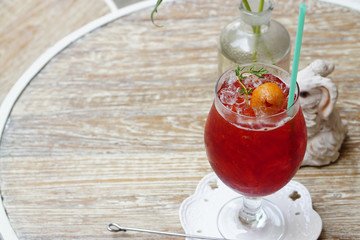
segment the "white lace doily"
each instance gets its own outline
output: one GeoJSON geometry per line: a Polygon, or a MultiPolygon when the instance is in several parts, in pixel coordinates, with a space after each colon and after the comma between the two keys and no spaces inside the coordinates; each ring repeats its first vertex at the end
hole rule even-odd
{"type": "MultiPolygon", "coordinates": [[[[225,203],[234,198],[240,195],[235,192],[222,183],[213,172],[203,178],[199,183],[194,194],[184,200],[181,205],[179,214],[181,223],[184,230],[187,234],[194,234],[222,238],[217,229],[217,216],[220,209],[225,203]]],[[[294,181],[290,181],[286,186],[277,192],[264,198],[276,204],[280,209],[284,215],[286,226],[286,232],[283,239],[300,240],[308,240],[317,239],[321,233],[322,223],[320,216],[313,210],[311,198],[310,194],[306,188],[298,182],[294,181]]]]}

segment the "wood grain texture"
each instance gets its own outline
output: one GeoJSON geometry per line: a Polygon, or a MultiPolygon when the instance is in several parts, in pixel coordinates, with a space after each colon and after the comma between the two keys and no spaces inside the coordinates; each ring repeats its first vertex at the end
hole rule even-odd
{"type": "Polygon", "coordinates": [[[110,12],[110,10],[103,1],[93,0],[89,1],[81,0],[66,0],[62,1],[50,0],[46,1],[36,0],[29,1],[13,0],[4,0],[0,2],[0,63],[0,102],[2,102],[8,92],[14,84],[31,64],[46,50],[54,45],[57,41],[86,24],[110,12]]]}
{"type": "MultiPolygon", "coordinates": [[[[217,77],[217,37],[222,27],[238,14],[234,1],[202,0],[186,0],[162,5],[156,18],[162,28],[155,28],[149,20],[151,8],[131,14],[86,35],[59,54],[35,77],[16,104],[6,126],[0,148],[0,172],[2,197],[11,222],[20,239],[115,239],[121,235],[106,231],[106,224],[113,222],[134,227],[176,232],[182,232],[178,214],[179,206],[184,199],[193,193],[199,180],[211,171],[204,149],[203,136],[203,127],[212,102],[214,85],[217,77]]],[[[340,159],[335,163],[325,167],[306,167],[299,170],[295,178],[309,189],[312,196],[314,209],[319,213],[323,221],[323,230],[320,239],[360,239],[360,162],[360,121],[359,110],[360,64],[358,60],[360,48],[360,13],[342,7],[315,1],[308,1],[308,12],[305,25],[300,68],[304,67],[317,58],[326,59],[334,62],[336,69],[331,77],[339,88],[338,108],[342,117],[348,121],[349,132],[343,147],[340,159]]],[[[277,2],[273,17],[284,24],[289,31],[294,43],[297,21],[297,7],[300,1],[288,1],[282,0],[277,2]]],[[[122,239],[172,239],[134,233],[121,234],[122,239]]]]}

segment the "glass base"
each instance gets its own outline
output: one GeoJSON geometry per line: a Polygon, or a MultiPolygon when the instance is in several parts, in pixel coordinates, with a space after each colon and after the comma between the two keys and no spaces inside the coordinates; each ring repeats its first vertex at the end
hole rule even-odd
{"type": "Polygon", "coordinates": [[[246,223],[239,218],[239,214],[243,206],[243,201],[244,197],[240,197],[231,200],[224,205],[219,212],[217,221],[218,229],[221,235],[226,239],[256,240],[271,239],[275,239],[279,240],[284,236],[286,227],[284,218],[282,213],[278,207],[274,204],[266,199],[262,199],[262,209],[258,216],[256,220],[249,223],[246,223]]]}

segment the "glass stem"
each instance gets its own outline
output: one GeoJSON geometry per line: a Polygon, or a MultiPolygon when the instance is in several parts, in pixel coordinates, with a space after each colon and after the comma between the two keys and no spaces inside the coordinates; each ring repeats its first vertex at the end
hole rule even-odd
{"type": "Polygon", "coordinates": [[[257,226],[263,222],[264,217],[264,213],[261,206],[262,204],[261,198],[245,197],[243,199],[243,206],[239,213],[239,217],[240,221],[246,225],[254,227],[257,226]]]}

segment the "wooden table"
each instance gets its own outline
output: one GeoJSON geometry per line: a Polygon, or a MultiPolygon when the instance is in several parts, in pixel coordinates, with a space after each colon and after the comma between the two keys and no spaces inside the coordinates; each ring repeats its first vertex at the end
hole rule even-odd
{"type": "MultiPolygon", "coordinates": [[[[199,180],[212,171],[207,161],[203,140],[203,130],[206,117],[212,103],[214,86],[217,76],[217,37],[222,27],[239,13],[233,0],[224,1],[212,0],[189,0],[164,3],[155,17],[162,28],[155,28],[148,19],[151,9],[149,2],[123,12],[115,12],[100,19],[61,41],[36,61],[18,82],[3,103],[1,110],[2,118],[6,120],[0,147],[0,169],[2,202],[12,228],[18,239],[118,239],[121,235],[108,232],[105,225],[112,222],[134,227],[176,232],[182,232],[178,214],[180,203],[193,193],[199,180]]],[[[343,146],[340,159],[336,163],[323,167],[305,167],[300,169],[294,179],[305,185],[312,195],[313,207],[322,216],[323,230],[320,239],[360,239],[360,118],[359,114],[360,64],[358,60],[360,48],[360,13],[347,8],[323,2],[309,1],[300,64],[301,69],[317,58],[330,60],[337,66],[331,77],[339,88],[338,108],[342,117],[348,121],[349,132],[343,146]]],[[[299,1],[279,0],[272,16],[287,27],[294,43],[299,1]]],[[[121,234],[122,239],[168,239],[172,238],[133,233],[121,234]]]]}

